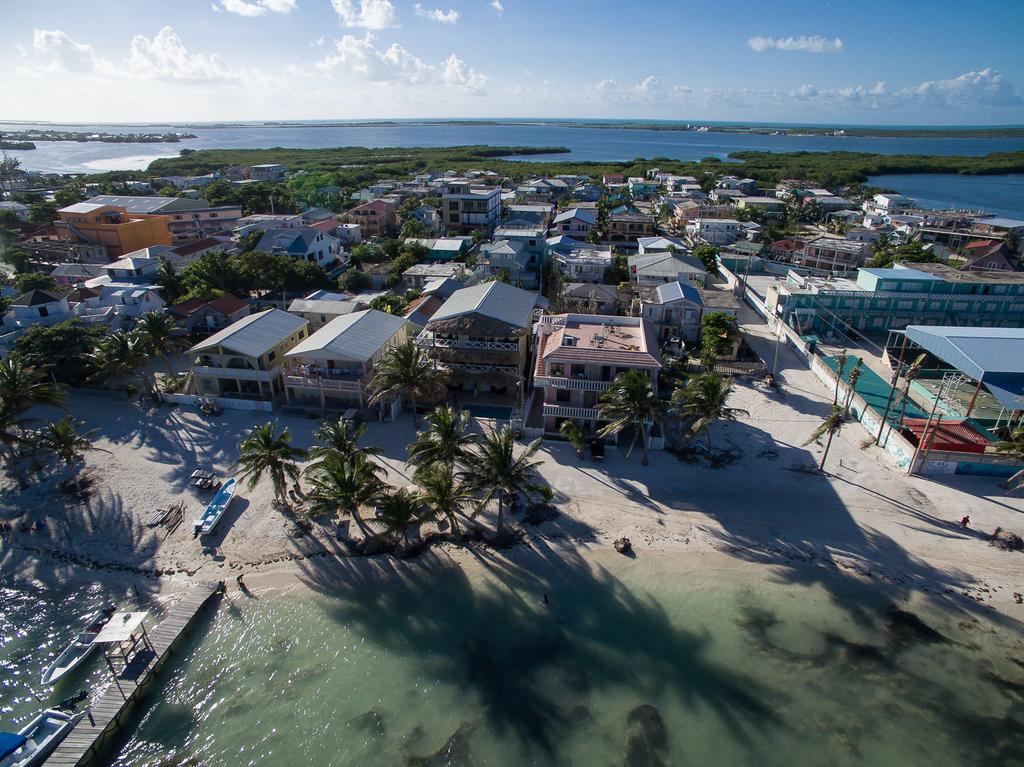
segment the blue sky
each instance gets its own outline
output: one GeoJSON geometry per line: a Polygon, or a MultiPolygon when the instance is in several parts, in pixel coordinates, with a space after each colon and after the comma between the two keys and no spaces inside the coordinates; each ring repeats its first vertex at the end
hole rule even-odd
{"type": "Polygon", "coordinates": [[[187,0],[176,2],[94,0],[88,3],[45,2],[5,4],[0,32],[0,61],[13,76],[0,85],[0,119],[100,121],[385,118],[390,117],[582,117],[922,124],[1024,124],[1024,60],[1018,44],[1024,36],[1024,3],[1017,0],[861,2],[635,0],[630,3],[590,0],[187,0]]]}

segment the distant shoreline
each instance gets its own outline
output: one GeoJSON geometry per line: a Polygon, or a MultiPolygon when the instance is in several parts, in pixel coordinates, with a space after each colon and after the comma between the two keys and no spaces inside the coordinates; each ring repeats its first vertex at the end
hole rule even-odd
{"type": "Polygon", "coordinates": [[[60,125],[72,127],[87,125],[139,128],[162,126],[210,130],[248,128],[368,128],[434,126],[470,127],[491,126],[527,127],[532,126],[610,130],[637,130],[724,133],[740,133],[754,135],[820,136],[895,138],[1024,138],[1024,126],[1016,125],[996,126],[903,126],[835,125],[785,123],[691,121],[656,121],[634,120],[496,118],[492,119],[438,119],[409,119],[294,121],[284,120],[212,122],[78,123],[64,123],[20,121],[0,121],[0,125],[60,125]]]}

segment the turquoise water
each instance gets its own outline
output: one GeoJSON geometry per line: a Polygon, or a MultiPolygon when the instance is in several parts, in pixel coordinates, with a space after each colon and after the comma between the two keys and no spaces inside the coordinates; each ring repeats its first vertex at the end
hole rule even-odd
{"type": "Polygon", "coordinates": [[[1024,671],[1011,660],[1021,652],[1013,631],[963,613],[922,613],[927,626],[906,614],[889,614],[887,597],[822,571],[764,581],[713,570],[658,573],[644,561],[617,563],[615,573],[570,562],[553,571],[540,559],[512,565],[485,557],[471,579],[459,570],[428,571],[416,565],[380,566],[383,571],[307,572],[312,587],[229,597],[206,627],[180,654],[188,659],[167,674],[159,697],[124,735],[110,764],[125,767],[185,765],[603,765],[620,764],[785,765],[1006,765],[1024,760],[1024,709],[1019,698],[1024,671]]]}
{"type": "Polygon", "coordinates": [[[478,418],[482,418],[500,420],[507,420],[511,412],[510,408],[504,407],[474,404],[466,403],[462,407],[478,418]]]}

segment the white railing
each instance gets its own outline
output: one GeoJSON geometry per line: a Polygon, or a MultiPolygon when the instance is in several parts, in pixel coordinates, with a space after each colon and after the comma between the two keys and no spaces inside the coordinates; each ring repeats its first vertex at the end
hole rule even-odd
{"type": "Polygon", "coordinates": [[[285,375],[284,380],[287,385],[315,388],[334,389],[344,390],[358,392],[364,387],[360,381],[354,380],[333,379],[326,377],[319,378],[290,375],[285,375]]]}
{"type": "Polygon", "coordinates": [[[564,389],[598,392],[606,391],[612,385],[612,381],[598,381],[586,379],[579,379],[566,376],[535,376],[534,381],[535,385],[541,387],[552,387],[564,389]]]}
{"type": "Polygon", "coordinates": [[[415,342],[418,346],[428,348],[443,348],[515,352],[519,351],[519,344],[515,342],[486,341],[437,338],[424,332],[418,335],[415,342]]]}
{"type": "Polygon", "coordinates": [[[547,417],[559,417],[592,420],[596,420],[600,417],[598,411],[592,408],[566,406],[545,403],[543,407],[543,415],[547,417]]]}
{"type": "Polygon", "coordinates": [[[443,362],[439,361],[435,363],[435,367],[439,370],[450,372],[461,372],[473,374],[481,374],[498,373],[517,378],[519,374],[517,367],[473,364],[466,364],[450,362],[443,362]]]}
{"type": "Polygon", "coordinates": [[[270,371],[210,366],[194,365],[192,371],[194,375],[207,377],[270,382],[279,371],[274,370],[270,371]]]}

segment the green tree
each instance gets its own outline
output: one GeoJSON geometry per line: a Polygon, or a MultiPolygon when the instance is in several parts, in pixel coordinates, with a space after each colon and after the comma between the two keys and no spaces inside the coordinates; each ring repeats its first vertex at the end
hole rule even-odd
{"type": "Polygon", "coordinates": [[[852,399],[856,391],[857,384],[862,373],[863,365],[863,359],[859,357],[850,373],[848,382],[849,384],[847,393],[845,398],[844,411],[844,419],[849,418],[852,399]]]}
{"type": "Polygon", "coordinates": [[[142,315],[137,322],[136,329],[140,342],[148,354],[157,357],[164,365],[169,375],[174,376],[175,372],[170,363],[170,356],[179,353],[183,348],[183,342],[175,335],[176,324],[169,314],[163,312],[153,311],[142,315]]]}
{"type": "Polygon", "coordinates": [[[696,246],[692,252],[693,257],[698,258],[702,263],[706,271],[711,275],[715,275],[719,273],[718,257],[720,250],[716,247],[705,243],[696,246]]]}
{"type": "Polygon", "coordinates": [[[416,478],[420,488],[420,500],[432,511],[435,519],[443,518],[448,521],[454,538],[457,542],[461,541],[462,531],[459,520],[476,500],[474,493],[469,483],[459,480],[459,474],[453,466],[440,462],[435,462],[427,470],[417,470],[416,478]]]}
{"type": "Polygon", "coordinates": [[[86,198],[85,188],[77,184],[73,183],[65,186],[57,190],[54,194],[54,203],[59,208],[63,208],[85,200],[86,198]]]}
{"type": "Polygon", "coordinates": [[[612,382],[610,387],[601,395],[597,403],[597,409],[601,419],[610,422],[597,433],[602,437],[618,434],[627,427],[631,427],[633,431],[631,442],[626,454],[627,460],[634,450],[638,437],[642,437],[643,465],[649,464],[649,433],[651,424],[662,422],[666,407],[665,404],[656,394],[650,378],[640,370],[630,370],[618,374],[612,382]]]}
{"type": "Polygon", "coordinates": [[[163,297],[168,305],[174,305],[184,292],[184,288],[182,284],[177,271],[172,262],[165,258],[161,258],[160,263],[157,269],[154,282],[162,287],[163,291],[163,297]]]}
{"type": "Polygon", "coordinates": [[[397,556],[410,548],[410,536],[419,526],[430,518],[427,510],[418,494],[403,488],[383,495],[378,502],[376,519],[382,538],[395,548],[397,556]]]}
{"type": "Polygon", "coordinates": [[[94,429],[80,434],[77,430],[75,423],[66,416],[56,421],[49,423],[42,431],[40,437],[43,448],[59,459],[69,471],[73,470],[74,466],[80,462],[86,452],[96,449],[92,442],[92,436],[98,431],[94,429]]]}
{"type": "Polygon", "coordinates": [[[307,468],[305,474],[311,488],[309,495],[312,510],[318,514],[329,513],[352,518],[366,541],[373,539],[373,534],[364,521],[360,511],[363,507],[376,505],[385,493],[386,487],[383,480],[384,469],[360,453],[355,453],[347,457],[332,456],[307,468]]]}
{"type": "Polygon", "coordinates": [[[30,207],[29,219],[30,223],[40,226],[50,224],[58,218],[57,207],[49,203],[33,203],[30,207]]]}
{"type": "Polygon", "coordinates": [[[541,440],[537,439],[518,452],[515,436],[507,425],[500,430],[491,429],[480,439],[469,461],[466,475],[470,488],[482,494],[477,505],[478,511],[496,497],[498,504],[498,512],[496,522],[496,538],[501,541],[505,536],[505,526],[504,521],[507,502],[521,494],[529,498],[544,491],[537,469],[541,462],[532,460],[541,447],[541,440]]]}
{"type": "Polygon", "coordinates": [[[439,466],[453,468],[466,464],[472,454],[472,448],[477,439],[469,430],[469,413],[465,411],[457,411],[449,405],[443,405],[436,408],[426,416],[427,428],[417,434],[417,439],[408,446],[408,460],[416,469],[417,477],[421,472],[431,470],[439,466]]]}
{"type": "Polygon", "coordinates": [[[376,367],[371,386],[373,393],[369,402],[376,403],[389,396],[407,396],[410,404],[414,430],[418,423],[417,402],[425,398],[432,398],[439,395],[443,390],[444,377],[434,366],[429,357],[410,339],[404,343],[389,347],[376,367]]]}
{"type": "Polygon", "coordinates": [[[76,318],[48,326],[36,324],[29,327],[15,340],[14,349],[29,365],[38,369],[47,369],[59,383],[71,385],[79,385],[85,382],[93,373],[89,356],[106,332],[102,326],[88,325],[76,318]]]}
{"type": "Polygon", "coordinates": [[[824,470],[824,466],[832,443],[833,438],[843,425],[843,416],[842,409],[837,405],[833,405],[829,414],[815,430],[804,444],[807,445],[818,440],[824,436],[827,436],[826,446],[819,465],[819,470],[824,470]]]}
{"type": "Polygon", "coordinates": [[[121,330],[115,330],[101,338],[95,349],[87,356],[94,370],[93,378],[108,382],[112,389],[120,381],[145,365],[148,359],[148,354],[141,336],[121,330]]]}
{"type": "Polygon", "coordinates": [[[574,421],[568,419],[561,422],[559,428],[559,432],[575,449],[579,457],[583,456],[586,443],[586,436],[582,427],[574,421]]]}
{"type": "Polygon", "coordinates": [[[355,293],[363,292],[371,289],[373,284],[372,277],[359,269],[349,267],[338,279],[338,287],[343,291],[355,293]]]}
{"type": "Polygon", "coordinates": [[[721,376],[711,373],[705,373],[689,378],[684,385],[676,388],[672,394],[671,407],[674,413],[687,422],[687,431],[693,438],[704,432],[709,453],[713,449],[710,427],[718,420],[735,420],[739,415],[750,416],[746,410],[729,407],[727,403],[732,389],[731,382],[721,376]]]}
{"type": "Polygon", "coordinates": [[[283,504],[287,503],[287,486],[289,481],[297,483],[301,473],[297,463],[306,457],[306,450],[292,446],[292,435],[286,426],[278,434],[276,422],[267,422],[252,429],[245,439],[239,444],[240,456],[238,461],[240,479],[247,482],[249,489],[253,489],[264,475],[269,476],[277,500],[283,504]]]}
{"type": "Polygon", "coordinates": [[[50,381],[40,369],[31,365],[19,354],[13,354],[0,361],[0,405],[6,412],[8,419],[21,419],[34,406],[62,406],[63,393],[59,386],[50,381]]]}
{"type": "Polygon", "coordinates": [[[383,294],[373,299],[370,303],[370,307],[376,310],[395,315],[401,315],[406,307],[406,302],[402,297],[392,294],[383,294]]]}
{"type": "Polygon", "coordinates": [[[222,251],[213,251],[202,255],[187,265],[181,272],[180,280],[188,296],[207,298],[214,298],[225,293],[245,294],[245,283],[236,260],[222,251]]]}
{"type": "Polygon", "coordinates": [[[735,318],[725,312],[715,311],[704,314],[701,324],[701,348],[700,357],[703,366],[710,371],[713,367],[716,359],[728,350],[736,334],[735,318]]]}
{"type": "Polygon", "coordinates": [[[309,452],[309,457],[315,461],[324,461],[330,459],[347,459],[360,452],[364,457],[375,457],[380,455],[380,448],[369,446],[359,447],[358,442],[364,435],[367,427],[363,424],[353,425],[351,421],[341,418],[326,422],[317,430],[315,436],[317,443],[309,452]]]}
{"type": "Polygon", "coordinates": [[[843,375],[845,371],[845,367],[848,359],[848,350],[843,348],[837,358],[837,369],[836,380],[834,390],[834,396],[833,405],[838,405],[839,390],[843,375]]]}
{"type": "Polygon", "coordinates": [[[40,290],[53,291],[56,287],[55,279],[51,275],[34,272],[25,272],[15,276],[14,281],[15,286],[21,295],[34,290],[40,290]]]}

